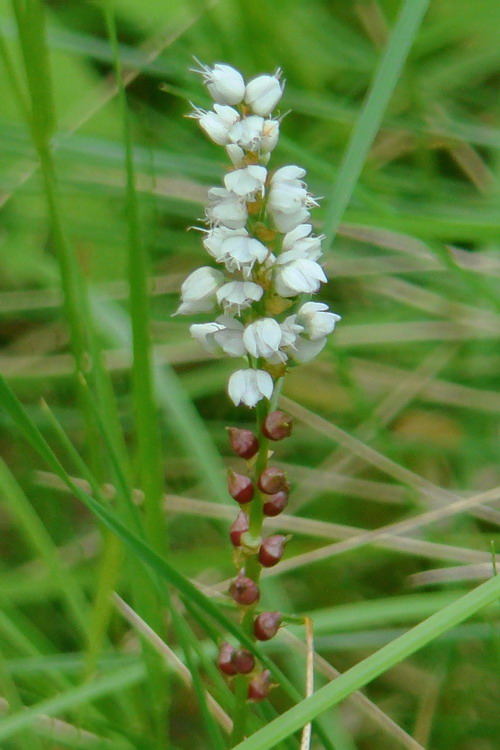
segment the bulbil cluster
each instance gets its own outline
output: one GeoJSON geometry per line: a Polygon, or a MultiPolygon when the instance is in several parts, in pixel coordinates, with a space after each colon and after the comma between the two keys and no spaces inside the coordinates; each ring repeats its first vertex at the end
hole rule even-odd
{"type": "Polygon", "coordinates": [[[240,73],[229,65],[217,64],[213,68],[203,65],[196,72],[200,73],[214,102],[213,111],[195,107],[191,115],[214,143],[224,146],[233,167],[225,174],[223,186],[209,188],[203,244],[216,267],[207,264],[191,273],[182,285],[178,314],[219,313],[212,322],[191,324],[190,333],[211,353],[245,359],[248,366],[233,373],[228,382],[228,393],[234,403],[253,407],[262,399],[271,399],[276,380],[284,374],[287,367],[313,359],[324,347],[328,336],[334,329],[339,316],[329,311],[326,304],[308,300],[327,279],[319,262],[322,237],[314,235],[309,210],[318,205],[317,200],[311,196],[303,179],[306,173],[300,166],[290,165],[271,172],[267,165],[279,138],[280,120],[272,115],[283,94],[280,70],[273,75],[260,75],[246,83],[240,73]]]}
{"type": "MultiPolygon", "coordinates": [[[[292,429],[292,418],[282,411],[276,410],[268,414],[261,426],[261,434],[259,438],[250,430],[231,427],[227,428],[231,448],[235,454],[246,461],[247,474],[235,472],[232,468],[228,472],[228,492],[240,506],[240,510],[230,529],[230,538],[235,550],[235,558],[238,574],[229,587],[229,594],[239,607],[243,621],[247,612],[253,611],[260,599],[259,579],[261,567],[271,567],[277,564],[283,556],[287,537],[281,534],[276,534],[262,538],[249,537],[250,515],[254,503],[260,503],[261,515],[272,517],[282,512],[287,507],[290,485],[283,470],[275,466],[266,466],[259,474],[256,468],[258,455],[261,450],[267,451],[267,442],[282,440],[290,436],[292,429]],[[257,569],[252,565],[253,577],[247,575],[246,566],[251,557],[258,562],[257,569]]],[[[262,612],[253,616],[252,633],[256,640],[267,641],[276,634],[281,624],[281,615],[277,612],[262,612]]],[[[247,673],[238,667],[240,650],[223,643],[219,653],[219,669],[228,676],[247,673]]],[[[260,672],[253,670],[248,689],[248,699],[256,701],[266,698],[271,685],[267,670],[260,672]]],[[[251,654],[245,651],[249,658],[251,654]]]]}

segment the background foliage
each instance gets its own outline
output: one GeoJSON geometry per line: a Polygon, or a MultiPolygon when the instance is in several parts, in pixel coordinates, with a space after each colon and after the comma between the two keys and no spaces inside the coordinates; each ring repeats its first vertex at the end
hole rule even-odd
{"type": "MultiPolygon", "coordinates": [[[[224,388],[233,363],[206,356],[188,336],[186,319],[172,318],[183,276],[207,260],[197,232],[185,232],[202,215],[207,186],[219,183],[225,167],[219,151],[186,116],[192,102],[209,105],[199,79],[189,72],[193,55],[208,63],[224,60],[249,76],[282,67],[286,81],[282,136],[272,164],[298,163],[307,168],[310,191],[324,198],[315,218],[328,234],[326,265],[332,280],[321,295],[343,319],[320,359],[288,375],[282,405],[296,417],[294,436],[277,453],[294,486],[286,530],[294,534],[285,559],[264,585],[264,605],[314,617],[319,686],[344,671],[492,575],[491,548],[498,536],[500,512],[475,497],[500,485],[498,453],[499,375],[499,147],[500,6],[488,1],[432,0],[421,25],[394,33],[391,58],[383,53],[402,6],[400,0],[282,0],[156,0],[99,2],[14,0],[1,6],[0,229],[1,372],[25,406],[33,430],[36,425],[71,475],[95,482],[94,492],[136,536],[208,592],[233,574],[227,530],[234,513],[225,494],[221,455],[231,464],[223,425],[249,422],[250,412],[230,406],[224,388]],[[116,22],[130,130],[125,129],[111,40],[116,22]],[[150,308],[158,408],[151,413],[148,340],[142,327],[150,308]],[[137,192],[127,188],[127,132],[132,145],[137,192]],[[393,92],[389,74],[373,80],[383,58],[398,78],[393,92]],[[72,352],[88,375],[89,385],[75,380],[72,352]],[[81,357],[90,342],[97,366],[89,371],[81,357]],[[163,480],[167,496],[167,532],[161,530],[163,480]],[[145,514],[134,504],[137,486],[146,492],[145,514]],[[132,257],[132,302],[128,301],[127,267],[132,257]],[[468,510],[442,507],[470,497],[468,510]],[[130,350],[130,314],[134,328],[134,366],[130,350]],[[358,179],[356,158],[369,148],[358,179]],[[48,59],[44,48],[43,17],[46,22],[48,59]]],[[[168,592],[145,570],[139,548],[123,547],[64,486],[8,416],[2,411],[0,618],[0,710],[12,712],[0,727],[4,748],[105,747],[174,748],[227,746],[204,705],[202,682],[231,715],[231,694],[211,667],[218,631],[185,590],[168,592]],[[173,655],[158,656],[146,634],[143,644],[111,591],[116,590],[189,666],[201,700],[172,673],[173,655]]],[[[335,750],[424,747],[440,750],[494,750],[498,741],[498,608],[492,605],[384,673],[365,689],[370,702],[354,697],[323,714],[323,725],[335,750]]],[[[265,649],[302,694],[304,657],[298,643],[283,635],[265,649]]],[[[281,688],[273,693],[272,706],[255,714],[254,730],[294,703],[281,688]]]]}

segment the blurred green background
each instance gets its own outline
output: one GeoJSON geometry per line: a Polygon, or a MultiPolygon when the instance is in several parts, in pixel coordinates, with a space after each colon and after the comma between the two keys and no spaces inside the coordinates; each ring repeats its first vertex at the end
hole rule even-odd
{"type": "MultiPolygon", "coordinates": [[[[294,487],[290,510],[301,518],[336,524],[313,533],[298,525],[288,559],[364,530],[377,528],[499,485],[500,187],[500,5],[490,0],[432,0],[387,107],[335,237],[324,259],[331,280],[319,297],[343,318],[320,358],[287,376],[284,406],[298,417],[293,438],[277,450],[277,460],[288,468],[294,487]]],[[[182,278],[207,260],[197,231],[185,231],[202,217],[207,187],[219,184],[227,167],[222,150],[208,141],[188,115],[192,105],[211,105],[198,77],[190,73],[194,56],[207,63],[228,62],[248,77],[282,67],[286,81],[280,142],[271,159],[274,166],[296,163],[307,168],[310,192],[324,197],[313,218],[319,233],[337,198],[339,165],[352,148],[351,138],[402,3],[397,0],[183,0],[117,0],[114,4],[133,140],[142,238],[150,256],[152,331],[157,361],[177,373],[160,416],[167,492],[173,495],[215,501],[217,478],[208,485],[182,434],[175,407],[178,392],[193,402],[219,452],[230,463],[224,424],[251,424],[249,411],[232,407],[224,390],[234,363],[207,356],[188,335],[188,323],[206,318],[172,318],[182,278]]],[[[44,2],[57,125],[53,148],[64,226],[96,305],[101,305],[101,336],[127,446],[134,443],[127,341],[127,244],[123,128],[106,25],[100,2],[54,0],[44,2]]],[[[0,9],[2,103],[0,119],[0,369],[39,426],[51,435],[39,398],[45,399],[84,458],[90,453],[72,374],[68,329],[61,304],[60,276],[37,156],[14,91],[26,89],[13,13],[6,2],[0,9]]],[[[491,573],[490,546],[498,541],[500,510],[483,506],[416,527],[392,543],[386,538],[314,562],[305,557],[277,577],[274,592],[290,612],[328,611],[323,624],[318,614],[317,651],[342,671],[491,573]]],[[[498,612],[495,607],[380,678],[367,689],[367,695],[423,746],[440,750],[495,750],[500,729],[498,612]]],[[[50,694],[31,677],[50,668],[76,681],[82,642],[66,617],[50,566],[31,543],[26,517],[13,511],[12,486],[4,475],[0,489],[7,499],[1,514],[0,644],[7,666],[3,694],[16,683],[27,706],[50,694]]],[[[2,414],[2,454],[60,554],[59,561],[92,599],[100,551],[95,522],[75,501],[55,490],[39,458],[24,443],[2,414]]],[[[171,511],[169,553],[177,568],[209,585],[232,575],[231,551],[226,539],[229,520],[215,521],[189,505],[171,511]]],[[[335,748],[369,750],[407,746],[349,703],[330,717],[335,748]]],[[[203,747],[203,730],[188,690],[172,697],[171,747],[203,747]]],[[[115,613],[109,631],[114,656],[129,652],[125,623],[115,613]]],[[[127,733],[115,718],[106,736],[127,733]]],[[[4,747],[33,747],[19,735],[4,747]]],[[[136,716],[130,720],[130,736],[139,731],[136,716]]],[[[136,737],[134,747],[158,747],[136,737]]],[[[286,648],[280,646],[277,660],[286,663],[286,648]]],[[[39,736],[40,747],[60,747],[39,736]]],[[[127,579],[122,573],[121,592],[127,594],[127,579]]]]}

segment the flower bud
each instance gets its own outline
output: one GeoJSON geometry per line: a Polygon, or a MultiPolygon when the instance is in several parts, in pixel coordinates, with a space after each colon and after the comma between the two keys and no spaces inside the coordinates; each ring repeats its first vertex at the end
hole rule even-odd
{"type": "Polygon", "coordinates": [[[237,673],[242,674],[247,674],[251,672],[255,666],[255,659],[252,653],[244,649],[238,649],[235,653],[233,658],[233,662],[236,669],[237,673]]]}
{"type": "Polygon", "coordinates": [[[231,497],[241,504],[245,504],[252,500],[254,493],[254,486],[249,478],[230,469],[228,471],[228,490],[231,497]]]}
{"type": "Polygon", "coordinates": [[[266,418],[262,426],[262,432],[269,440],[278,441],[290,436],[292,429],[292,417],[282,411],[277,410],[270,413],[266,418]]]}
{"type": "Polygon", "coordinates": [[[275,535],[265,538],[259,550],[259,562],[265,567],[271,567],[277,564],[283,556],[285,544],[287,540],[284,535],[275,535]]]}
{"type": "Polygon", "coordinates": [[[265,516],[272,517],[279,515],[286,507],[288,503],[288,491],[283,490],[268,496],[263,504],[263,512],[265,516]]]}
{"type": "Polygon", "coordinates": [[[243,533],[247,532],[249,528],[248,519],[246,515],[243,511],[240,511],[237,517],[233,523],[230,528],[230,538],[233,546],[238,547],[241,545],[241,537],[243,533]]]}
{"type": "Polygon", "coordinates": [[[261,116],[268,116],[281,98],[283,92],[283,88],[279,81],[281,71],[278,71],[274,76],[266,75],[261,75],[251,80],[247,85],[245,91],[245,101],[250,107],[254,113],[261,116]]]}
{"type": "Polygon", "coordinates": [[[258,452],[259,446],[258,440],[250,430],[231,427],[227,428],[231,448],[237,455],[247,460],[253,457],[258,452]]]}
{"type": "Polygon", "coordinates": [[[257,482],[259,489],[266,494],[272,495],[281,491],[289,491],[289,484],[286,478],[286,476],[283,470],[274,466],[269,466],[261,474],[257,482]]]}
{"type": "Polygon", "coordinates": [[[269,670],[264,670],[261,674],[255,675],[250,681],[248,689],[248,699],[252,701],[257,702],[264,700],[268,695],[271,685],[270,680],[271,674],[269,670]]]}
{"type": "Polygon", "coordinates": [[[229,594],[238,604],[245,605],[250,605],[258,602],[260,595],[259,588],[255,582],[244,574],[244,571],[240,571],[239,575],[232,583],[229,589],[229,594]]]}
{"type": "Polygon", "coordinates": [[[218,667],[223,674],[230,676],[236,675],[238,671],[234,662],[234,658],[237,650],[228,642],[224,642],[220,647],[217,662],[218,667]]]}
{"type": "Polygon", "coordinates": [[[281,623],[281,616],[279,612],[262,612],[255,618],[253,627],[255,636],[258,640],[265,641],[271,639],[277,632],[281,623]]]}

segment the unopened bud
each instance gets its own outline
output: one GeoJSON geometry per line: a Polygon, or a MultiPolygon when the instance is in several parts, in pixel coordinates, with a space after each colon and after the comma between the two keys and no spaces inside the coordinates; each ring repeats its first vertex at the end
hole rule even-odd
{"type": "Polygon", "coordinates": [[[262,426],[262,432],[269,440],[278,441],[290,436],[292,429],[292,417],[282,411],[277,410],[270,413],[266,418],[262,426]]]}
{"type": "Polygon", "coordinates": [[[237,650],[228,642],[224,642],[220,647],[217,662],[218,667],[225,675],[232,676],[236,675],[238,671],[234,662],[234,658],[237,650]]]}
{"type": "Polygon", "coordinates": [[[248,689],[248,699],[252,701],[257,702],[264,700],[267,696],[271,687],[271,683],[270,680],[271,674],[269,670],[264,670],[261,674],[255,675],[250,681],[248,689]]]}
{"type": "Polygon", "coordinates": [[[238,547],[241,545],[241,538],[242,534],[248,531],[249,527],[248,523],[248,519],[246,515],[243,511],[240,511],[237,517],[233,523],[230,528],[230,538],[233,546],[238,547]]]}
{"type": "Polygon", "coordinates": [[[249,478],[230,469],[228,471],[228,490],[231,497],[241,504],[249,503],[252,499],[254,494],[254,488],[252,482],[249,478]]]}
{"type": "Polygon", "coordinates": [[[280,491],[289,491],[289,484],[283,470],[275,466],[269,466],[261,474],[257,482],[259,489],[266,494],[272,495],[280,491]]]}
{"type": "Polygon", "coordinates": [[[255,618],[253,627],[255,636],[258,640],[265,641],[271,639],[277,632],[281,623],[281,614],[278,612],[262,612],[255,618]]]}
{"type": "Polygon", "coordinates": [[[239,575],[231,584],[229,591],[230,596],[239,604],[244,605],[250,605],[259,601],[260,593],[258,585],[251,579],[245,575],[243,571],[240,571],[239,575]]]}
{"type": "Polygon", "coordinates": [[[271,567],[277,564],[283,556],[285,544],[288,539],[283,535],[275,535],[265,538],[259,550],[259,562],[265,567],[271,567]]]}
{"type": "Polygon", "coordinates": [[[250,430],[231,427],[227,428],[231,448],[237,455],[247,460],[253,457],[258,452],[259,444],[255,435],[250,430]]]}
{"type": "Polygon", "coordinates": [[[255,659],[252,653],[244,649],[238,649],[235,653],[233,660],[235,666],[238,673],[243,674],[248,674],[254,669],[255,665],[255,659]]]}
{"type": "Polygon", "coordinates": [[[272,495],[267,496],[263,505],[263,512],[265,516],[272,517],[279,515],[286,507],[288,503],[288,497],[289,499],[288,491],[283,490],[272,495]]]}

